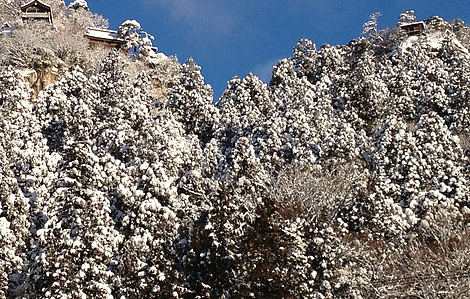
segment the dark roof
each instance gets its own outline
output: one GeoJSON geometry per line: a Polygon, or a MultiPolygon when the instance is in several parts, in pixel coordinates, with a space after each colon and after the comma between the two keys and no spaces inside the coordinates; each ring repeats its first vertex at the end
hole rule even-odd
{"type": "Polygon", "coordinates": [[[51,11],[51,6],[41,1],[37,0],[33,0],[24,4],[19,8],[23,11],[24,11],[28,8],[36,5],[37,6],[41,7],[45,10],[51,11]]]}

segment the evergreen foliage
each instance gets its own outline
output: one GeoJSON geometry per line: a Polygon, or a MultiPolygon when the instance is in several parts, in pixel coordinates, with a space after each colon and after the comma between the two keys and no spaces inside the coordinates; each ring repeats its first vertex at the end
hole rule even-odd
{"type": "MultiPolygon", "coordinates": [[[[200,68],[192,58],[182,64],[173,58],[131,61],[126,53],[105,49],[92,67],[87,67],[86,58],[48,42],[47,34],[21,39],[29,45],[22,47],[19,37],[29,30],[45,30],[39,26],[27,27],[0,43],[23,49],[36,45],[35,51],[21,50],[4,55],[0,72],[0,289],[0,298],[360,298],[469,296],[470,249],[467,243],[470,221],[469,133],[470,118],[468,88],[470,81],[468,27],[461,21],[450,23],[436,16],[427,21],[422,35],[409,37],[399,28],[378,31],[375,13],[365,35],[342,46],[323,45],[319,50],[311,40],[301,39],[289,57],[276,64],[269,86],[251,73],[244,78],[234,77],[215,106],[211,87],[205,83],[200,68]],[[61,65],[61,78],[34,97],[18,68],[61,65]]],[[[81,1],[75,1],[62,22],[65,33],[80,24],[96,20],[81,1]]],[[[139,26],[129,21],[121,29],[131,47],[143,47],[139,26]]],[[[414,21],[412,11],[400,16],[400,23],[414,21]]],[[[82,44],[84,53],[96,51],[82,44]]]]}

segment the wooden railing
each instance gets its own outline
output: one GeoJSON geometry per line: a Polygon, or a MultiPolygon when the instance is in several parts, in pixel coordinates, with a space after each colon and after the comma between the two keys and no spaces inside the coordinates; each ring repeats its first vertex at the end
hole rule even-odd
{"type": "Polygon", "coordinates": [[[46,12],[24,12],[21,14],[22,18],[43,18],[50,19],[50,13],[46,12]]]}

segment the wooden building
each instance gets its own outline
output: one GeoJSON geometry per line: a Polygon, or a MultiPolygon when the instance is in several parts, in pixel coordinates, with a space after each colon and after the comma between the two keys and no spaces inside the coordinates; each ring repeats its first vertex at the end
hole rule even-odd
{"type": "Polygon", "coordinates": [[[51,24],[53,23],[53,19],[51,7],[49,5],[38,0],[33,0],[25,4],[20,7],[21,11],[21,17],[23,22],[34,21],[45,21],[51,24]]]}
{"type": "Polygon", "coordinates": [[[99,28],[88,27],[85,36],[89,41],[90,46],[103,46],[112,48],[112,47],[116,48],[120,48],[125,42],[124,40],[118,37],[118,33],[116,30],[112,30],[99,28]]]}
{"type": "Polygon", "coordinates": [[[425,25],[426,24],[422,21],[418,22],[408,23],[400,25],[400,29],[401,29],[409,36],[416,36],[421,35],[424,31],[425,25]]]}

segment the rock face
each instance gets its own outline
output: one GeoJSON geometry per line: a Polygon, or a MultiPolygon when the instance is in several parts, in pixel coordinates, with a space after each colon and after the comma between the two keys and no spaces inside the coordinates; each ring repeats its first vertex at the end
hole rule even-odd
{"type": "Polygon", "coordinates": [[[33,94],[32,98],[36,98],[41,90],[45,90],[47,85],[56,83],[60,77],[58,69],[54,68],[51,68],[44,71],[38,72],[34,70],[30,69],[25,69],[21,71],[21,73],[25,80],[33,90],[33,94]]]}

